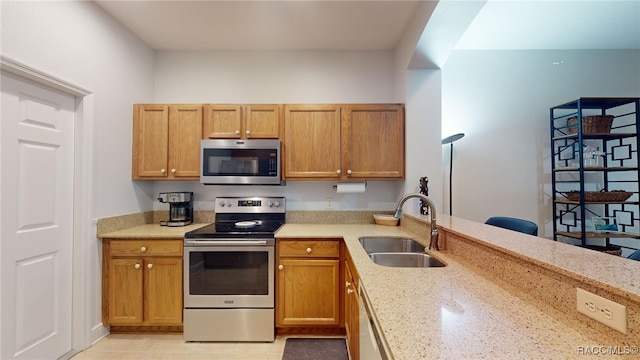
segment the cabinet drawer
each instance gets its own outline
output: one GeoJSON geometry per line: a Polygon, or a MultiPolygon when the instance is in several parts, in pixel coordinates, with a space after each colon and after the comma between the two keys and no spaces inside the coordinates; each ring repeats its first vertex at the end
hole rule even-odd
{"type": "Polygon", "coordinates": [[[111,256],[146,256],[182,256],[183,244],[183,240],[110,240],[110,250],[111,256]]]}
{"type": "Polygon", "coordinates": [[[279,252],[279,256],[284,257],[334,257],[336,258],[340,256],[340,242],[336,240],[278,240],[279,252]]]}

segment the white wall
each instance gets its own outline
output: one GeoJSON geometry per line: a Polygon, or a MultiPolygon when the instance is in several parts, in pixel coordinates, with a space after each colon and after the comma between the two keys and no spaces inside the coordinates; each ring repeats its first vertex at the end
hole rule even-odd
{"type": "Polygon", "coordinates": [[[93,200],[93,216],[97,218],[126,213],[134,213],[150,207],[149,199],[144,190],[131,183],[131,160],[132,104],[136,102],[147,102],[153,100],[154,52],[91,2],[1,1],[2,35],[1,47],[2,55],[89,90],[95,94],[94,137],[93,200]]]}
{"type": "Polygon", "coordinates": [[[81,283],[86,284],[86,294],[80,294],[79,298],[87,301],[84,317],[80,320],[86,328],[82,329],[74,328],[74,338],[81,337],[89,341],[95,340],[102,333],[100,273],[101,264],[100,241],[93,236],[95,232],[90,219],[137,212],[151,208],[149,184],[134,184],[131,180],[131,161],[132,103],[153,101],[154,52],[108,16],[92,2],[61,2],[1,1],[1,50],[2,56],[92,92],[90,103],[94,110],[82,125],[94,131],[89,138],[92,155],[85,170],[92,172],[87,177],[93,180],[88,187],[92,189],[91,194],[82,194],[92,201],[85,210],[86,228],[93,229],[80,247],[84,261],[81,269],[75,268],[75,272],[85,277],[81,283]],[[76,332],[92,331],[91,337],[76,332]]]}
{"type": "MultiPolygon", "coordinates": [[[[481,222],[491,216],[504,215],[529,219],[539,224],[541,236],[552,237],[552,227],[549,148],[549,108],[582,97],[640,97],[640,51],[454,51],[442,71],[442,96],[443,100],[442,127],[443,136],[464,132],[466,136],[454,144],[453,193],[453,215],[481,222]]],[[[443,163],[448,162],[449,153],[443,152],[443,163]]]]}
{"type": "MultiPolygon", "coordinates": [[[[155,102],[164,103],[386,103],[397,102],[395,91],[394,53],[389,51],[342,51],[338,52],[296,51],[243,51],[235,52],[214,51],[210,52],[158,52],[156,60],[155,85],[155,102]]],[[[213,209],[213,199],[217,196],[261,195],[286,196],[288,210],[327,210],[327,198],[333,198],[333,210],[392,210],[401,195],[404,183],[400,181],[369,181],[365,194],[337,194],[332,187],[335,183],[330,181],[289,181],[284,187],[262,186],[207,186],[194,182],[154,182],[153,187],[155,193],[166,191],[194,191],[196,209],[213,209]]],[[[165,209],[166,205],[155,201],[154,208],[165,209]]]]}

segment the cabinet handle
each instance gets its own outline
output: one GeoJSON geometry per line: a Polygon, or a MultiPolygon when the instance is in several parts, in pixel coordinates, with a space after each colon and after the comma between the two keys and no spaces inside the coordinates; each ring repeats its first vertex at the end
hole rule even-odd
{"type": "Polygon", "coordinates": [[[351,294],[355,291],[353,289],[347,289],[347,294],[351,294]]]}
{"type": "Polygon", "coordinates": [[[278,268],[279,270],[283,270],[284,266],[283,265],[279,265],[278,268]]]}
{"type": "Polygon", "coordinates": [[[171,171],[172,174],[175,174],[176,173],[176,169],[174,168],[172,168],[171,171]]]}
{"type": "Polygon", "coordinates": [[[312,250],[310,247],[306,249],[307,254],[308,253],[311,253],[312,251],[312,250]]]}
{"type": "Polygon", "coordinates": [[[135,264],[134,267],[136,269],[140,269],[141,265],[139,264],[135,264]]]}
{"type": "Polygon", "coordinates": [[[345,285],[348,289],[351,284],[349,281],[348,281],[346,281],[345,285]]]}
{"type": "Polygon", "coordinates": [[[250,131],[248,130],[245,131],[246,135],[250,135],[250,131]]]}
{"type": "Polygon", "coordinates": [[[147,267],[148,269],[152,269],[153,268],[153,264],[148,264],[147,267]]]}
{"type": "Polygon", "coordinates": [[[339,175],[341,174],[341,170],[339,169],[335,172],[339,175]]]}
{"type": "Polygon", "coordinates": [[[235,133],[237,135],[241,134],[240,133],[240,130],[236,130],[235,133]]]}
{"type": "Polygon", "coordinates": [[[147,250],[148,249],[144,246],[143,245],[140,249],[141,252],[145,253],[147,250]]]}
{"type": "Polygon", "coordinates": [[[163,168],[160,170],[161,174],[165,174],[166,173],[166,169],[163,168]]]}
{"type": "Polygon", "coordinates": [[[352,174],[352,170],[350,169],[348,169],[347,174],[350,175],[352,174]]]}

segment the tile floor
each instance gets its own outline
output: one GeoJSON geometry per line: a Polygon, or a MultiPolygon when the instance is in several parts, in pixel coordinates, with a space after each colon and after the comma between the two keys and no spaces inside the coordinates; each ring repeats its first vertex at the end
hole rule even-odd
{"type": "Polygon", "coordinates": [[[281,360],[287,338],[279,335],[273,343],[214,343],[184,342],[182,334],[111,334],[84,351],[70,358],[74,360],[198,360],[281,360]]]}

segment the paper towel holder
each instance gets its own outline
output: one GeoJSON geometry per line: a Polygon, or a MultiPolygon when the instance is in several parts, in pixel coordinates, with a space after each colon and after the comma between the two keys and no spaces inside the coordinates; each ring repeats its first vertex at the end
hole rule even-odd
{"type": "Polygon", "coordinates": [[[367,185],[367,181],[363,181],[359,182],[341,182],[334,185],[333,184],[333,189],[335,189],[337,191],[339,183],[340,184],[363,184],[365,189],[366,189],[367,185]]]}

